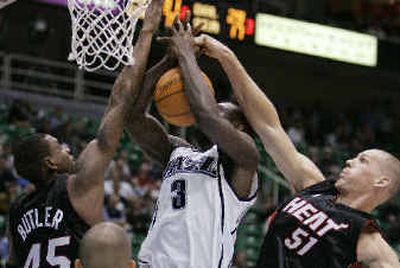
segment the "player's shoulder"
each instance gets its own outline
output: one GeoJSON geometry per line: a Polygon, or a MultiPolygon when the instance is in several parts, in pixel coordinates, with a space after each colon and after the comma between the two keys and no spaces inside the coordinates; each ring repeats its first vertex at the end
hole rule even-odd
{"type": "Polygon", "coordinates": [[[192,146],[189,142],[182,138],[177,136],[172,135],[168,135],[169,142],[170,142],[173,148],[174,149],[182,147],[192,147],[192,146]]]}
{"type": "Polygon", "coordinates": [[[215,154],[219,154],[218,146],[217,145],[213,145],[210,147],[205,149],[203,148],[198,147],[179,137],[171,135],[169,135],[169,139],[171,143],[173,148],[171,152],[171,154],[181,153],[186,154],[192,153],[211,154],[209,153],[215,154]]]}
{"type": "Polygon", "coordinates": [[[18,209],[22,206],[27,203],[27,199],[28,201],[33,194],[33,193],[24,192],[20,194],[11,202],[10,207],[10,212],[12,212],[18,209]]]}
{"type": "Polygon", "coordinates": [[[53,196],[58,197],[61,193],[65,191],[66,189],[67,176],[59,176],[47,185],[40,188],[35,187],[34,191],[28,192],[25,191],[18,195],[15,199],[11,204],[11,208],[18,208],[27,207],[33,204],[38,202],[40,203],[44,201],[43,199],[47,199],[49,196],[53,196]]]}
{"type": "Polygon", "coordinates": [[[370,227],[366,226],[360,234],[357,245],[357,257],[358,261],[364,264],[368,265],[373,263],[382,265],[382,267],[400,267],[399,260],[394,250],[390,246],[380,231],[370,227]]]}
{"type": "Polygon", "coordinates": [[[327,179],[325,180],[320,182],[312,185],[304,189],[297,194],[298,195],[302,196],[315,195],[337,195],[338,192],[335,186],[335,180],[327,179]]]}

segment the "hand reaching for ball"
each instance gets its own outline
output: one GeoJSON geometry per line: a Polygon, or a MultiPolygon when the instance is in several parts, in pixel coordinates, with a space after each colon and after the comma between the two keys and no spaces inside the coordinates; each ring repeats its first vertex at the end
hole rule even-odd
{"type": "Polygon", "coordinates": [[[201,53],[206,55],[212,58],[218,59],[224,54],[228,53],[232,53],[232,51],[225,45],[216,39],[208,35],[203,34],[199,36],[194,38],[194,42],[196,46],[201,52],[201,53]]]}
{"type": "Polygon", "coordinates": [[[204,24],[205,23],[201,23],[193,28],[190,23],[191,13],[188,11],[183,22],[180,21],[179,16],[175,17],[173,25],[171,29],[171,36],[167,37],[160,37],[156,40],[162,43],[167,43],[169,46],[167,52],[167,57],[172,58],[176,57],[182,53],[194,53],[198,55],[200,51],[199,47],[195,45],[194,37],[199,35],[204,24]]]}

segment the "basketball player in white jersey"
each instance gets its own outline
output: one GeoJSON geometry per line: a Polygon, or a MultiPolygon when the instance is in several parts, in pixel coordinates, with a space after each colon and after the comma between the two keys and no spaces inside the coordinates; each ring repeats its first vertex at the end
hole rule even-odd
{"type": "Polygon", "coordinates": [[[255,143],[249,134],[251,132],[239,108],[231,103],[218,104],[208,89],[195,59],[194,46],[186,42],[187,36],[192,36],[190,26],[185,31],[180,21],[176,21],[171,40],[172,47],[164,58],[146,74],[144,88],[135,107],[136,111],[128,129],[137,144],[151,157],[159,162],[165,167],[159,197],[149,232],[139,252],[139,266],[161,268],[208,268],[229,267],[233,256],[237,228],[242,218],[249,208],[254,203],[257,189],[257,179],[256,172],[259,156],[255,143]],[[170,68],[175,67],[178,62],[182,70],[188,99],[199,129],[211,142],[204,148],[194,148],[184,140],[169,135],[158,121],[147,113],[147,108],[153,94],[154,86],[161,75],[170,68]]]}

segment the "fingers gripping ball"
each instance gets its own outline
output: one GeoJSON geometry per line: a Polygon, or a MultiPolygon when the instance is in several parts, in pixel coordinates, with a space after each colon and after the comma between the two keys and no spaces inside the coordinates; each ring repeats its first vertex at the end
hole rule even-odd
{"type": "MultiPolygon", "coordinates": [[[[190,110],[189,104],[184,91],[184,84],[180,69],[178,68],[171,69],[161,76],[155,87],[154,98],[158,112],[168,123],[182,127],[186,127],[194,124],[195,120],[190,110]]],[[[202,73],[210,91],[215,95],[210,79],[206,75],[205,73],[202,73]]]]}

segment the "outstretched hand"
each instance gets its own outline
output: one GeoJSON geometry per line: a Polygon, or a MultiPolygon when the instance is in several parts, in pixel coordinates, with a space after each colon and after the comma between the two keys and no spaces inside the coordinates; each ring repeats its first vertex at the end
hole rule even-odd
{"type": "Polygon", "coordinates": [[[186,53],[195,54],[195,46],[194,39],[192,33],[191,26],[188,22],[185,26],[179,19],[176,18],[172,28],[172,35],[170,41],[171,48],[175,55],[179,55],[183,53],[186,53]]]}
{"type": "Polygon", "coordinates": [[[194,42],[196,46],[197,47],[198,47],[201,53],[206,55],[212,58],[218,59],[219,57],[225,53],[228,53],[232,51],[226,46],[222,43],[216,39],[208,35],[203,34],[199,36],[194,38],[194,42]]]}
{"type": "Polygon", "coordinates": [[[193,28],[191,27],[190,20],[191,15],[190,11],[186,13],[186,19],[182,22],[180,21],[178,15],[175,19],[171,31],[171,36],[167,37],[161,37],[157,38],[158,42],[170,44],[167,51],[167,57],[173,58],[177,56],[182,52],[195,53],[195,54],[200,51],[195,45],[194,41],[194,37],[200,33],[204,23],[200,23],[200,24],[193,28]]]}
{"type": "Polygon", "coordinates": [[[160,22],[161,20],[161,16],[163,4],[163,0],[151,0],[151,2],[149,6],[146,11],[142,31],[149,31],[153,32],[157,30],[160,22]]]}

